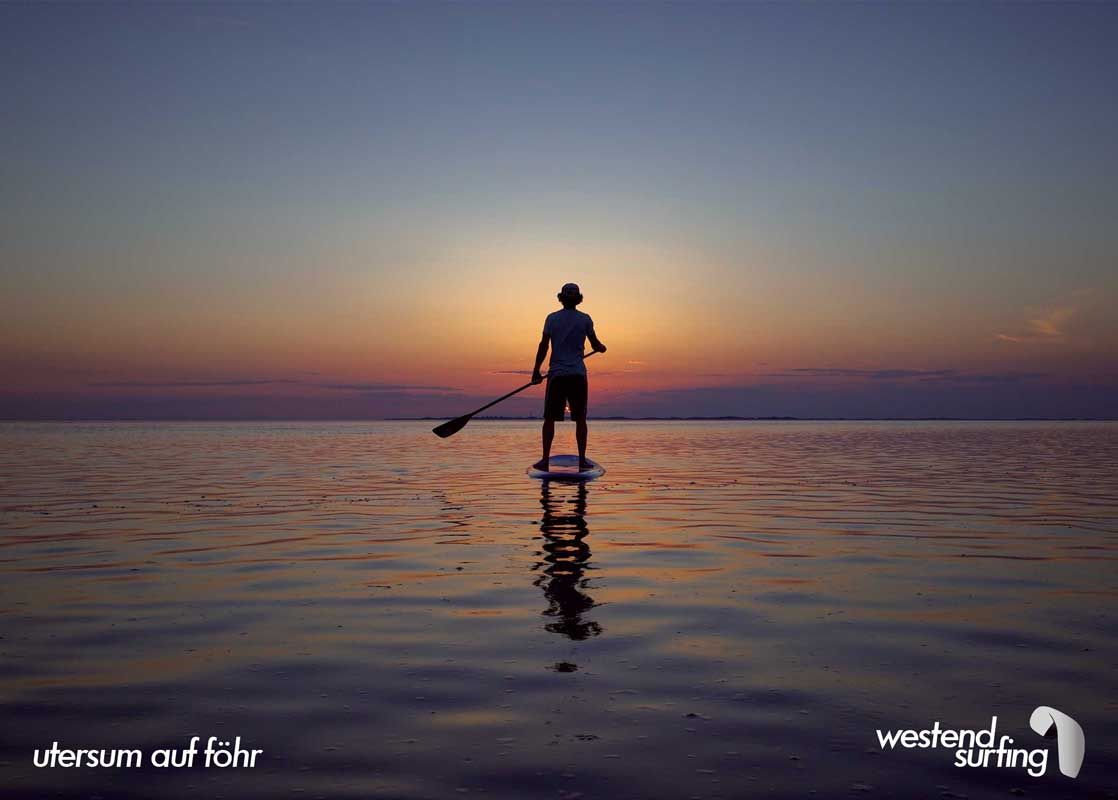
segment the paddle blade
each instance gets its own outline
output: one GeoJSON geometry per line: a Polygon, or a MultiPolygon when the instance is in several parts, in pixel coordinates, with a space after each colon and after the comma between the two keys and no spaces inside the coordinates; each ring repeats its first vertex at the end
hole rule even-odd
{"type": "Polygon", "coordinates": [[[472,415],[466,415],[441,424],[432,429],[434,433],[441,438],[447,438],[453,435],[463,428],[471,420],[472,415]]]}

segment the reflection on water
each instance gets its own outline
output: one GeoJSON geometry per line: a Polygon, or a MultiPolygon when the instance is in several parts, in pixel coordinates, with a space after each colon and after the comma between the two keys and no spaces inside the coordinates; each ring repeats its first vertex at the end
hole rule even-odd
{"type": "Polygon", "coordinates": [[[539,441],[536,424],[476,421],[450,440],[436,439],[427,423],[0,425],[0,793],[6,799],[68,798],[432,798],[471,794],[489,798],[912,797],[1105,796],[1118,782],[1118,622],[1115,618],[1118,500],[1118,423],[596,423],[592,445],[609,472],[591,485],[539,484],[523,475],[539,441]],[[882,754],[873,731],[931,725],[978,728],[998,715],[998,730],[1031,748],[1044,743],[1027,726],[1036,705],[1053,705],[1083,725],[1088,751],[1079,777],[954,768],[949,754],[921,749],[882,754]],[[192,735],[234,737],[265,753],[252,771],[36,770],[30,754],[56,740],[74,747],[182,747],[192,735]]]}
{"type": "Polygon", "coordinates": [[[542,572],[534,584],[542,588],[550,606],[542,613],[553,620],[545,625],[546,630],[576,641],[599,635],[603,630],[596,621],[584,619],[584,615],[597,604],[588,593],[591,550],[588,540],[589,528],[586,520],[588,489],[587,482],[555,482],[544,480],[541,484],[541,503],[543,514],[540,525],[543,561],[534,567],[542,572]]]}

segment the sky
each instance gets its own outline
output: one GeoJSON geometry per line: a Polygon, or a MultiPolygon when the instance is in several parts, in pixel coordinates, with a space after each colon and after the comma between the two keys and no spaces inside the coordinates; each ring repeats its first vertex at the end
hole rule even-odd
{"type": "MultiPolygon", "coordinates": [[[[1118,417],[1118,47],[1118,4],[416,3],[2,4],[0,10],[0,71],[4,96],[0,157],[0,418],[346,419],[400,416],[456,416],[526,381],[542,326],[562,283],[576,281],[608,351],[590,362],[590,416],[1013,417],[1118,417]]],[[[533,388],[492,412],[539,415],[543,391],[533,388]]]]}

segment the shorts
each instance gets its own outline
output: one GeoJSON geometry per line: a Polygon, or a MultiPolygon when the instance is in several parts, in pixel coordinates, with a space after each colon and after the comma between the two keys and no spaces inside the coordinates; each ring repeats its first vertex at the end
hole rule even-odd
{"type": "Polygon", "coordinates": [[[565,406],[569,406],[572,420],[584,420],[586,416],[588,389],[588,384],[586,376],[578,375],[562,375],[552,378],[548,377],[545,395],[544,419],[558,421],[564,421],[565,406]]]}

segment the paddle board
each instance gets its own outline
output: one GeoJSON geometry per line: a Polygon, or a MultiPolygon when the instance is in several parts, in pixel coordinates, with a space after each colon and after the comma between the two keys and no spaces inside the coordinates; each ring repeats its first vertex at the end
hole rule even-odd
{"type": "Polygon", "coordinates": [[[591,464],[590,469],[579,471],[579,460],[577,455],[557,455],[550,457],[548,470],[539,470],[533,466],[528,467],[527,474],[532,478],[554,480],[592,480],[604,474],[605,470],[601,465],[591,459],[586,460],[591,464]]]}

